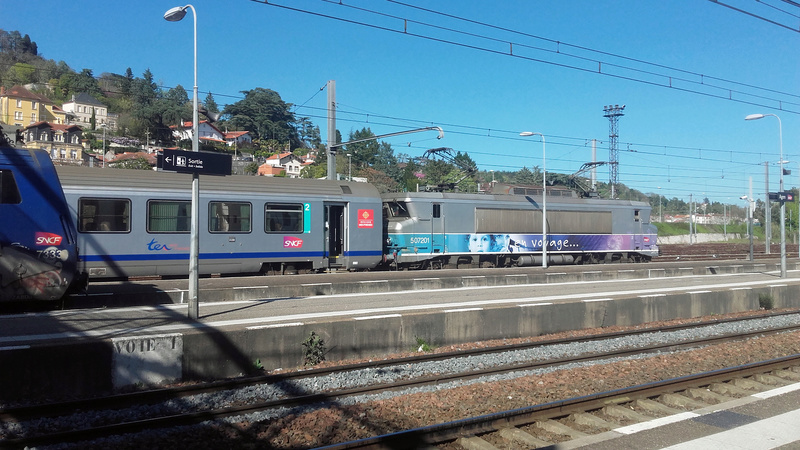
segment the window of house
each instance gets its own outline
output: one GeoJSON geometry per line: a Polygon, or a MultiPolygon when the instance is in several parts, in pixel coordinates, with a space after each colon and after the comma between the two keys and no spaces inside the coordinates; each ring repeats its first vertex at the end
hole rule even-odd
{"type": "Polygon", "coordinates": [[[251,232],[251,213],[252,207],[250,203],[240,202],[209,202],[209,231],[213,233],[215,232],[234,233],[234,232],[247,233],[251,232]]]}
{"type": "Polygon", "coordinates": [[[303,204],[282,204],[268,203],[265,207],[265,232],[270,233],[303,232],[303,204]]]}
{"type": "Polygon", "coordinates": [[[47,137],[48,137],[47,132],[42,132],[40,136],[40,140],[42,141],[46,141],[48,140],[47,137]]]}
{"type": "Polygon", "coordinates": [[[36,121],[36,114],[35,112],[31,114],[31,122],[35,123],[36,121]]]}
{"type": "Polygon", "coordinates": [[[15,111],[14,115],[14,119],[17,120],[23,120],[23,113],[20,111],[15,111]]]}
{"type": "Polygon", "coordinates": [[[71,159],[77,159],[78,155],[77,156],[77,152],[76,150],[72,150],[71,153],[71,159]]]}
{"type": "Polygon", "coordinates": [[[36,101],[32,101],[31,104],[32,109],[36,109],[37,107],[37,103],[36,101]]]}
{"type": "Polygon", "coordinates": [[[21,99],[17,99],[16,102],[16,106],[19,108],[23,107],[22,106],[22,101],[21,99]]]}
{"type": "Polygon", "coordinates": [[[78,226],[80,232],[130,232],[130,222],[131,201],[127,199],[87,198],[80,198],[78,208],[78,226]]]}
{"type": "Polygon", "coordinates": [[[150,200],[148,203],[147,231],[153,233],[189,233],[190,229],[191,201],[150,200]]]}
{"type": "Polygon", "coordinates": [[[0,170],[0,204],[19,204],[21,201],[21,196],[13,173],[9,170],[0,170]]]}

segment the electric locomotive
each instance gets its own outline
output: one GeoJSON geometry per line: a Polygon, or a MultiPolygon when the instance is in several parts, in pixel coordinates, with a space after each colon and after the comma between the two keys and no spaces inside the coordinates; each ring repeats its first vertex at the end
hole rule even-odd
{"type": "Polygon", "coordinates": [[[466,194],[462,193],[420,192],[383,194],[387,260],[400,268],[457,267],[462,264],[484,266],[541,265],[544,247],[548,264],[583,264],[617,262],[645,262],[658,255],[657,230],[650,222],[651,205],[643,202],[578,198],[573,192],[565,189],[548,189],[545,209],[541,188],[505,186],[504,193],[466,194]],[[543,215],[547,218],[546,244],[544,244],[543,215]]]}

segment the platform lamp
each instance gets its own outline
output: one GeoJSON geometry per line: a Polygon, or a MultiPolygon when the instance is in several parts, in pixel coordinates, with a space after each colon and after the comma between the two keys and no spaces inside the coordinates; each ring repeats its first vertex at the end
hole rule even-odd
{"type": "Polygon", "coordinates": [[[546,269],[548,267],[547,262],[547,230],[546,207],[546,160],[545,137],[542,133],[536,132],[530,132],[526,131],[519,134],[524,137],[537,135],[541,137],[543,154],[542,159],[543,163],[542,167],[543,179],[542,206],[542,268],[546,269]]]}
{"type": "MultiPolygon", "coordinates": [[[[786,247],[785,224],[785,201],[780,201],[780,221],[781,247],[780,274],[781,278],[786,278],[787,274],[786,269],[786,247]]],[[[779,159],[780,178],[779,193],[784,191],[783,157],[782,140],[782,125],[781,120],[776,114],[752,114],[745,117],[745,120],[755,120],[770,116],[774,117],[778,120],[779,126],[780,161],[779,159]]]]}
{"type": "MultiPolygon", "coordinates": [[[[188,317],[196,320],[199,316],[198,294],[199,288],[199,173],[192,173],[192,180],[190,249],[188,303],[188,317]]],[[[191,4],[172,8],[163,15],[167,21],[176,22],[182,20],[186,14],[186,10],[191,8],[194,20],[194,75],[193,98],[192,145],[192,152],[199,152],[198,120],[199,122],[198,99],[197,66],[197,17],[196,10],[191,4]]]]}

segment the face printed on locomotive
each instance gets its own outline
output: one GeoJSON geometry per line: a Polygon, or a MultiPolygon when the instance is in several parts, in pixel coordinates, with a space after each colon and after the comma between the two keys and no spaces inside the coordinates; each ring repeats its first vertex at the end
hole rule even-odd
{"type": "Polygon", "coordinates": [[[468,248],[470,252],[487,252],[491,251],[493,241],[491,235],[481,234],[472,234],[467,236],[468,248]]]}

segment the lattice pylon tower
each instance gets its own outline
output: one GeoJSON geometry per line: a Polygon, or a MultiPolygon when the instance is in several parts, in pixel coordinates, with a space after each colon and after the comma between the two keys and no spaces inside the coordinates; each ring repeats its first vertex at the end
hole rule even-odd
{"type": "Polygon", "coordinates": [[[608,105],[603,108],[605,117],[609,119],[609,159],[610,171],[609,182],[611,189],[611,199],[616,198],[616,187],[618,183],[619,152],[618,145],[618,118],[624,115],[622,111],[625,109],[625,105],[608,105]]]}

